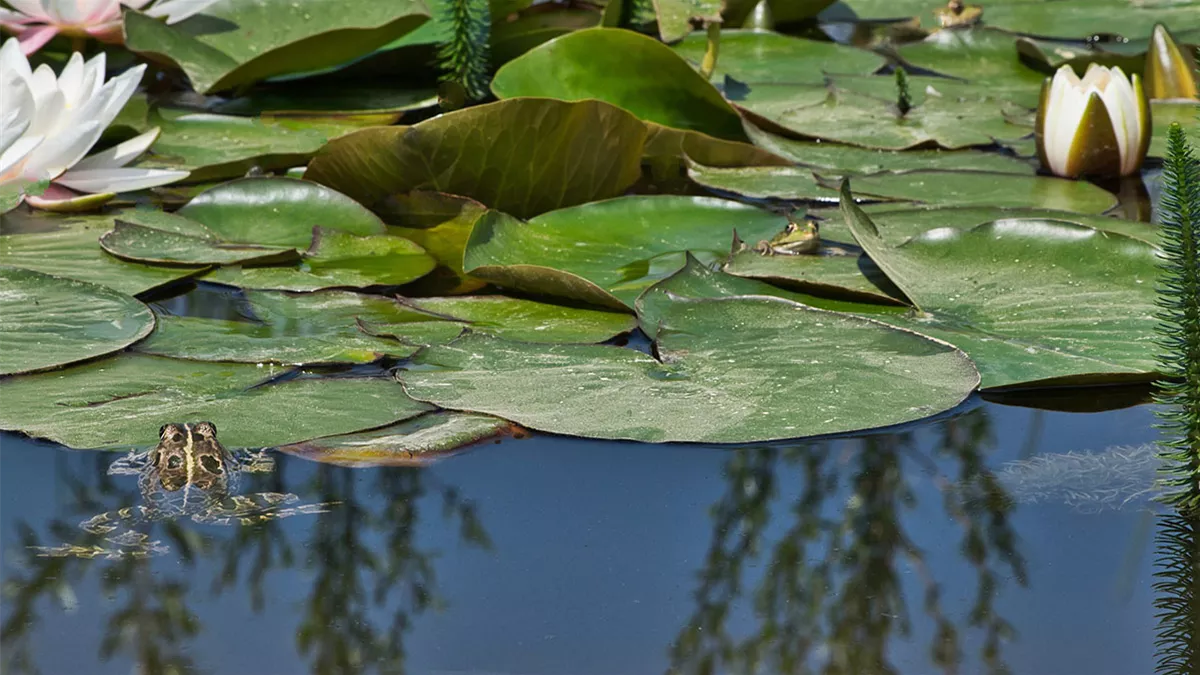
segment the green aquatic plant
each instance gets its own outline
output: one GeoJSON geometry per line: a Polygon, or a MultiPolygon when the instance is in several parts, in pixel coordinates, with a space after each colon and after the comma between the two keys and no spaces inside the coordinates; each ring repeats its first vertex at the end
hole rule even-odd
{"type": "Polygon", "coordinates": [[[488,0],[447,0],[443,6],[441,19],[448,30],[448,35],[440,46],[438,54],[443,82],[459,86],[468,100],[481,100],[488,95],[489,45],[491,34],[491,17],[488,0]]]}
{"type": "Polygon", "coordinates": [[[1160,368],[1168,378],[1159,385],[1155,400],[1163,406],[1158,413],[1162,432],[1161,452],[1167,464],[1165,501],[1183,511],[1191,511],[1200,505],[1200,490],[1196,487],[1200,472],[1200,162],[1195,157],[1182,127],[1175,123],[1168,130],[1168,151],[1164,162],[1161,237],[1162,258],[1158,300],[1158,337],[1160,368]]]}
{"type": "Polygon", "coordinates": [[[894,76],[897,89],[897,108],[902,116],[906,115],[913,107],[906,71],[903,67],[897,67],[894,72],[894,76]]]}

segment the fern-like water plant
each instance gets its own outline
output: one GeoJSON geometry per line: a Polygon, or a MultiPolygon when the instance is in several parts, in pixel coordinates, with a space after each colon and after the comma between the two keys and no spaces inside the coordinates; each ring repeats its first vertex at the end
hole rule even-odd
{"type": "Polygon", "coordinates": [[[489,79],[489,49],[491,18],[488,0],[443,0],[440,19],[448,33],[439,48],[438,57],[444,83],[461,88],[461,92],[467,100],[478,101],[487,96],[489,79]]]}
{"type": "Polygon", "coordinates": [[[1192,150],[1182,127],[1173,123],[1168,132],[1168,151],[1164,162],[1161,205],[1161,248],[1163,252],[1158,290],[1159,326],[1157,339],[1161,372],[1169,378],[1160,383],[1155,399],[1160,405],[1161,453],[1166,464],[1164,500],[1181,511],[1191,513],[1200,505],[1200,346],[1200,164],[1192,150]]]}

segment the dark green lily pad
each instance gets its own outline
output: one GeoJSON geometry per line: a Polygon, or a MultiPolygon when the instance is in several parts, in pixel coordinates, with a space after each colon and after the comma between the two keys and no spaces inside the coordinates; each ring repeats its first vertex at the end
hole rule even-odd
{"type": "Polygon", "coordinates": [[[385,196],[417,190],[432,190],[469,197],[486,205],[520,217],[528,217],[554,209],[618,195],[640,177],[640,159],[646,134],[645,125],[626,111],[596,100],[573,103],[544,99],[513,99],[445,114],[414,126],[364,129],[331,142],[313,159],[304,178],[335,188],[371,208],[385,196]]]}
{"type": "MultiPolygon", "coordinates": [[[[823,175],[855,175],[916,170],[982,171],[1031,175],[1037,171],[1035,165],[1029,161],[1003,154],[970,150],[949,151],[941,150],[927,150],[891,151],[875,150],[835,143],[793,140],[747,125],[747,132],[757,146],[802,165],[816,169],[823,175]]],[[[690,155],[697,163],[707,166],[721,166],[695,155],[690,155]]]]}
{"type": "Polygon", "coordinates": [[[412,299],[408,302],[416,308],[463,320],[471,331],[511,340],[538,343],[573,343],[586,344],[603,342],[633,329],[636,325],[634,317],[629,314],[570,307],[497,295],[493,296],[472,296],[412,299]]]}
{"type": "MultiPolygon", "coordinates": [[[[1050,177],[976,172],[912,171],[895,174],[886,173],[859,177],[854,180],[855,196],[884,201],[905,201],[928,205],[963,206],[1030,207],[1099,215],[1117,205],[1116,196],[1091,183],[1050,177]]],[[[834,199],[837,184],[803,168],[779,167],[713,168],[691,165],[688,176],[705,187],[757,198],[804,199],[834,199]]]]}
{"type": "Polygon", "coordinates": [[[377,216],[350,198],[326,187],[307,181],[290,178],[271,177],[267,178],[247,178],[222,184],[195,197],[176,213],[202,224],[223,241],[271,246],[306,248],[313,242],[313,227],[363,236],[386,233],[386,228],[377,216]]]}
{"type": "Polygon", "coordinates": [[[950,208],[879,210],[873,211],[869,215],[883,241],[890,246],[897,246],[910,237],[917,237],[932,229],[951,227],[961,230],[969,230],[986,223],[1018,220],[1027,221],[1065,221],[1138,239],[1156,247],[1160,236],[1159,227],[1148,223],[1105,216],[1090,215],[1043,209],[1010,209],[995,207],[948,207],[950,208]]]}
{"type": "Polygon", "coordinates": [[[507,64],[543,44],[561,36],[600,26],[603,19],[603,12],[592,9],[578,8],[547,9],[520,14],[514,20],[503,20],[493,23],[490,38],[491,56],[495,64],[507,64]]]}
{"type": "Polygon", "coordinates": [[[122,259],[151,264],[172,264],[201,266],[258,262],[286,262],[299,260],[299,255],[293,248],[259,246],[243,244],[231,244],[222,242],[210,232],[199,232],[192,234],[166,231],[152,227],[117,220],[115,227],[100,238],[101,247],[109,253],[122,259]]]}
{"type": "Polygon", "coordinates": [[[688,250],[705,262],[713,262],[728,255],[734,231],[749,241],[768,239],[784,229],[787,220],[782,216],[734,202],[709,198],[673,196],[631,196],[555,211],[525,222],[492,211],[475,226],[463,261],[467,274],[528,292],[568,298],[617,309],[629,308],[642,290],[682,268],[688,250]]]}
{"type": "Polygon", "coordinates": [[[341,64],[368,53],[417,28],[428,19],[428,11],[422,3],[408,0],[383,3],[359,3],[350,8],[343,3],[326,0],[263,0],[255,3],[230,2],[217,4],[173,27],[134,11],[126,11],[124,25],[125,43],[128,48],[147,57],[169,60],[184,69],[196,90],[206,93],[234,88],[279,75],[312,71],[341,64]]]}
{"type": "Polygon", "coordinates": [[[883,321],[951,342],[966,351],[978,365],[986,388],[1150,380],[1155,369],[1155,280],[1157,274],[1155,248],[1140,240],[1063,221],[997,221],[966,230],[946,228],[932,230],[895,248],[886,244],[869,217],[853,203],[847,186],[843,188],[842,210],[859,244],[921,311],[909,317],[877,317],[883,321]]]}
{"type": "MultiPolygon", "coordinates": [[[[838,79],[837,86],[829,90],[822,87],[798,87],[790,85],[759,85],[744,99],[737,101],[737,105],[762,120],[798,136],[882,150],[903,150],[922,147],[939,147],[951,150],[995,144],[998,140],[1021,138],[1031,132],[1032,126],[1006,115],[1006,105],[992,99],[943,93],[939,96],[927,95],[920,89],[923,78],[911,77],[914,107],[903,117],[896,108],[894,97],[885,98],[852,91],[849,87],[872,91],[895,92],[892,77],[838,79]]],[[[937,85],[949,93],[953,80],[941,80],[937,85]]]]}
{"type": "MultiPolygon", "coordinates": [[[[1024,62],[1049,76],[1062,65],[1069,65],[1081,76],[1091,63],[1110,67],[1119,67],[1127,74],[1136,73],[1140,74],[1144,72],[1145,58],[1150,41],[1148,37],[1119,42],[1102,42],[1091,45],[1077,41],[1064,42],[1022,37],[1017,39],[1016,46],[1024,62]]],[[[1200,42],[1200,30],[1192,30],[1174,34],[1174,38],[1181,47],[1194,49],[1200,42]]]]}
{"type": "Polygon", "coordinates": [[[472,335],[419,353],[414,359],[417,369],[398,373],[409,395],[451,408],[493,414],[542,431],[579,436],[657,442],[741,443],[849,431],[915,420],[957,406],[975,387],[979,378],[968,358],[950,346],[849,315],[814,309],[782,299],[762,297],[735,297],[709,300],[678,301],[662,312],[656,347],[662,362],[635,350],[600,346],[535,346],[472,335]]]}
{"type": "Polygon", "coordinates": [[[83,281],[107,287],[126,294],[139,294],[202,273],[203,268],[193,269],[157,267],[123,261],[106,253],[99,244],[100,237],[113,228],[117,218],[137,218],[141,212],[121,211],[105,215],[60,215],[18,210],[0,216],[0,264],[29,269],[56,276],[83,281]]]}
{"type": "Polygon", "coordinates": [[[205,280],[246,288],[303,291],[338,288],[401,285],[418,279],[434,269],[437,262],[418,245],[406,238],[390,235],[357,236],[344,231],[316,228],[313,233],[312,244],[304,253],[298,266],[222,267],[204,276],[205,280]]]}
{"type": "MultiPolygon", "coordinates": [[[[1044,74],[1023,64],[1014,43],[1016,36],[989,28],[979,27],[965,30],[938,31],[922,41],[902,46],[898,50],[900,57],[909,64],[945,75],[962,79],[973,85],[986,89],[991,97],[1008,100],[1032,108],[1037,106],[1044,74]]],[[[989,14],[991,7],[986,7],[985,16],[989,14]]]]}
{"type": "Polygon", "coordinates": [[[1193,146],[1200,142],[1200,128],[1195,124],[1196,116],[1196,104],[1184,102],[1180,103],[1170,103],[1159,101],[1151,102],[1151,119],[1153,127],[1153,133],[1148,153],[1149,157],[1165,157],[1167,153],[1166,143],[1167,131],[1172,123],[1179,123],[1191,139],[1193,146]]]}
{"type": "Polygon", "coordinates": [[[707,22],[720,22],[722,18],[723,0],[653,0],[660,37],[666,42],[673,42],[686,36],[692,32],[692,20],[707,22]]]}
{"type": "Polygon", "coordinates": [[[599,28],[569,34],[546,43],[500,68],[491,84],[497,97],[540,96],[571,101],[598,99],[627,110],[643,120],[678,129],[694,130],[724,139],[745,140],[739,115],[717,90],[668,47],[653,38],[626,30],[599,28]]]}
{"type": "Polygon", "coordinates": [[[213,112],[229,115],[268,117],[276,128],[303,130],[311,128],[290,122],[308,120],[320,131],[333,130],[340,121],[346,123],[346,132],[365,120],[372,120],[376,124],[385,124],[396,121],[402,113],[431,107],[437,104],[436,89],[416,87],[402,83],[379,81],[369,84],[347,83],[336,84],[332,83],[316,84],[309,79],[299,81],[260,85],[239,97],[223,101],[212,107],[213,112]]]}
{"type": "Polygon", "coordinates": [[[409,399],[394,382],[381,378],[327,378],[301,377],[262,385],[265,379],[286,372],[278,368],[261,368],[249,364],[215,363],[130,354],[47,373],[0,379],[0,428],[58,442],[71,448],[115,448],[153,445],[158,439],[158,430],[165,422],[205,420],[214,422],[226,447],[267,447],[380,427],[430,411],[430,406],[409,399]]]}
{"type": "Polygon", "coordinates": [[[138,300],[103,286],[14,267],[0,266],[0,349],[0,375],[10,375],[58,367],[121,350],[149,334],[155,326],[153,313],[138,300]]]}
{"type": "Polygon", "coordinates": [[[158,109],[140,124],[145,127],[158,126],[162,131],[151,151],[137,162],[139,167],[184,170],[191,172],[182,182],[200,183],[244,176],[249,170],[278,171],[305,164],[328,141],[357,129],[359,125],[336,120],[304,120],[251,118],[158,109]]]}
{"type": "MultiPolygon", "coordinates": [[[[772,32],[744,30],[726,30],[721,33],[720,52],[713,80],[721,81],[727,76],[750,85],[753,92],[758,84],[823,85],[825,74],[841,74],[864,75],[871,74],[884,65],[885,59],[870,52],[852,47],[791,37],[772,32]]],[[[707,48],[707,38],[702,32],[691,35],[673,47],[676,53],[695,64],[700,63],[707,48]]]]}
{"type": "Polygon", "coordinates": [[[279,451],[321,463],[358,468],[385,466],[425,466],[484,440],[512,434],[518,428],[510,422],[492,416],[445,411],[427,413],[383,428],[358,433],[321,438],[277,448],[279,451]]]}
{"type": "Polygon", "coordinates": [[[728,274],[762,281],[822,297],[839,299],[850,302],[897,306],[906,304],[902,294],[895,290],[885,276],[864,256],[858,246],[835,241],[825,241],[819,254],[787,256],[764,256],[753,250],[746,250],[732,256],[722,269],[728,274]]]}

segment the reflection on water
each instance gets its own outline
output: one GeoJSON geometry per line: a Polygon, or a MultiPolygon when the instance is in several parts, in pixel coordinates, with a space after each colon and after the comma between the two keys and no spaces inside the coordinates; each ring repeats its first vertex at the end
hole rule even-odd
{"type": "MultiPolygon", "coordinates": [[[[1033,468],[1115,446],[1135,447],[1154,437],[1146,407],[1096,414],[1053,413],[985,404],[953,417],[887,434],[738,449],[608,443],[546,437],[488,445],[427,468],[347,469],[278,455],[274,472],[243,476],[246,493],[294,494],[307,503],[340,503],[326,513],[224,526],[182,519],[140,521],[138,531],[167,545],[167,555],[87,559],[38,556],[36,547],[87,544],[80,521],[141,503],[136,481],[106,472],[116,455],[67,451],[7,435],[2,437],[3,617],[0,652],[4,673],[301,673],[501,672],[512,673],[1140,673],[1194,672],[1195,521],[1160,515],[1155,560],[1135,532],[1153,502],[1132,499],[1095,514],[1047,497],[1027,499],[1033,468]],[[1154,605],[1163,617],[1155,655],[1154,605]],[[1149,595],[1154,562],[1161,582],[1149,595]]],[[[1074,471],[1073,493],[1144,483],[1145,464],[1102,455],[1102,472],[1074,471]]]]}

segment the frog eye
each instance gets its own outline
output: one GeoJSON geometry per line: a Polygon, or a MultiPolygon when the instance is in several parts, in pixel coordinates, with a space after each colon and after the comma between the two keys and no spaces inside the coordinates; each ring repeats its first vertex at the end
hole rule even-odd
{"type": "Polygon", "coordinates": [[[183,442],[184,438],[182,433],[178,431],[174,431],[176,432],[171,436],[171,440],[177,443],[183,442]]]}
{"type": "Polygon", "coordinates": [[[214,436],[216,433],[216,427],[212,422],[204,421],[203,422],[199,422],[192,428],[199,434],[206,436],[214,436]]]}

